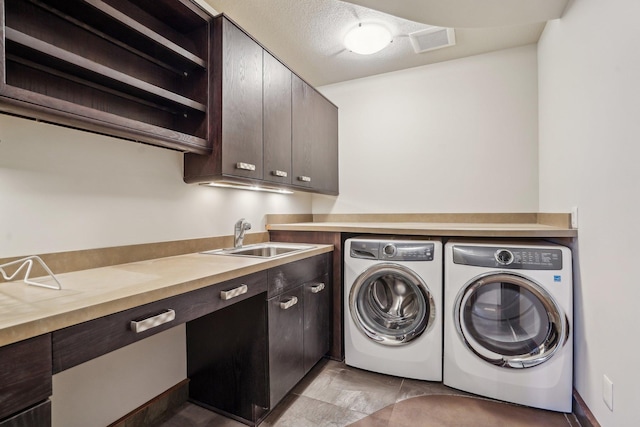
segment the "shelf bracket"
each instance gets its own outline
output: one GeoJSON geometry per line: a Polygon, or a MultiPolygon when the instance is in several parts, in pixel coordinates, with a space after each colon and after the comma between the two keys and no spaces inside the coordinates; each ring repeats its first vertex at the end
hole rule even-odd
{"type": "Polygon", "coordinates": [[[26,267],[26,271],[23,280],[25,284],[36,286],[59,290],[63,289],[62,288],[61,284],[53,273],[40,257],[36,256],[31,256],[0,265],[0,272],[6,281],[12,281],[18,274],[22,270],[26,267]],[[32,269],[34,260],[37,261],[48,274],[57,284],[53,285],[37,282],[30,279],[31,269],[32,269]],[[12,275],[8,276],[4,269],[4,268],[21,263],[22,263],[12,275]]]}

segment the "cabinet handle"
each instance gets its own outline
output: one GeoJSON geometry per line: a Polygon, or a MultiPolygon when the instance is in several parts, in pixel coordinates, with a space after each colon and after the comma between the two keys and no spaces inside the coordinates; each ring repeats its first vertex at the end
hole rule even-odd
{"type": "Polygon", "coordinates": [[[281,309],[285,310],[297,304],[298,300],[298,298],[294,296],[287,301],[285,302],[280,302],[280,305],[281,309]]]}
{"type": "Polygon", "coordinates": [[[311,182],[311,177],[307,176],[298,176],[297,180],[304,182],[311,182]]]}
{"type": "Polygon", "coordinates": [[[241,162],[237,162],[239,163],[236,163],[236,168],[238,169],[250,171],[254,171],[256,170],[256,166],[253,164],[241,162]]]}
{"type": "Polygon", "coordinates": [[[314,293],[318,293],[325,289],[325,284],[323,283],[319,283],[319,284],[312,286],[311,287],[311,292],[314,293]]]}
{"type": "Polygon", "coordinates": [[[221,299],[226,301],[239,296],[248,292],[248,287],[244,284],[236,288],[226,291],[221,291],[220,293],[220,297],[221,299]]]}
{"type": "Polygon", "coordinates": [[[130,323],[130,329],[136,333],[139,333],[172,321],[175,319],[175,311],[172,309],[168,309],[160,314],[144,319],[140,320],[132,320],[130,323]]]}
{"type": "Polygon", "coordinates": [[[279,177],[287,177],[288,175],[287,171],[275,170],[271,172],[272,174],[273,175],[279,177]]]}

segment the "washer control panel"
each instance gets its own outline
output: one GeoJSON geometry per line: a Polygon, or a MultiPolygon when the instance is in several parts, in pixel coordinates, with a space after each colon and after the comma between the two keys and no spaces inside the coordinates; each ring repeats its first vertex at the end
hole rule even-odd
{"type": "Polygon", "coordinates": [[[547,248],[507,247],[502,248],[490,247],[482,247],[457,245],[453,247],[453,261],[457,264],[485,267],[513,269],[540,270],[561,270],[563,265],[562,254],[561,249],[547,248]]]}
{"type": "Polygon", "coordinates": [[[405,261],[433,261],[435,244],[431,242],[416,242],[394,241],[360,240],[351,240],[350,255],[353,258],[360,258],[382,260],[405,261]]]}

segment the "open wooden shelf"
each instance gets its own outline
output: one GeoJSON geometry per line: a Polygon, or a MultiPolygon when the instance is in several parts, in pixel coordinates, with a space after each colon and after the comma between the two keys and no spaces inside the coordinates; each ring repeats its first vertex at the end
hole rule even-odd
{"type": "Polygon", "coordinates": [[[1,109],[7,112],[21,114],[56,122],[56,117],[61,117],[59,123],[190,152],[205,153],[210,152],[209,140],[208,53],[211,17],[187,0],[0,0],[4,16],[3,79],[0,85],[1,109]]]}

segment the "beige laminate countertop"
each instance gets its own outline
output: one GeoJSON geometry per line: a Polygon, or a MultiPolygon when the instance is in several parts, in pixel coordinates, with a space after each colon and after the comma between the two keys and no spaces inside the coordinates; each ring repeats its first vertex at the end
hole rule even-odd
{"type": "Polygon", "coordinates": [[[306,223],[270,224],[266,227],[270,231],[296,231],[339,232],[377,234],[415,235],[432,236],[465,237],[497,237],[520,238],[546,238],[577,237],[577,229],[566,228],[541,224],[509,223],[435,223],[413,222],[310,222],[306,223]]]}
{"type": "MultiPolygon", "coordinates": [[[[204,254],[197,253],[123,264],[56,275],[64,289],[58,290],[30,286],[21,281],[0,283],[0,347],[9,344],[138,306],[174,296],[291,262],[332,251],[332,245],[309,245],[311,249],[270,259],[204,254]]],[[[53,283],[52,279],[38,281],[53,283]]]]}

